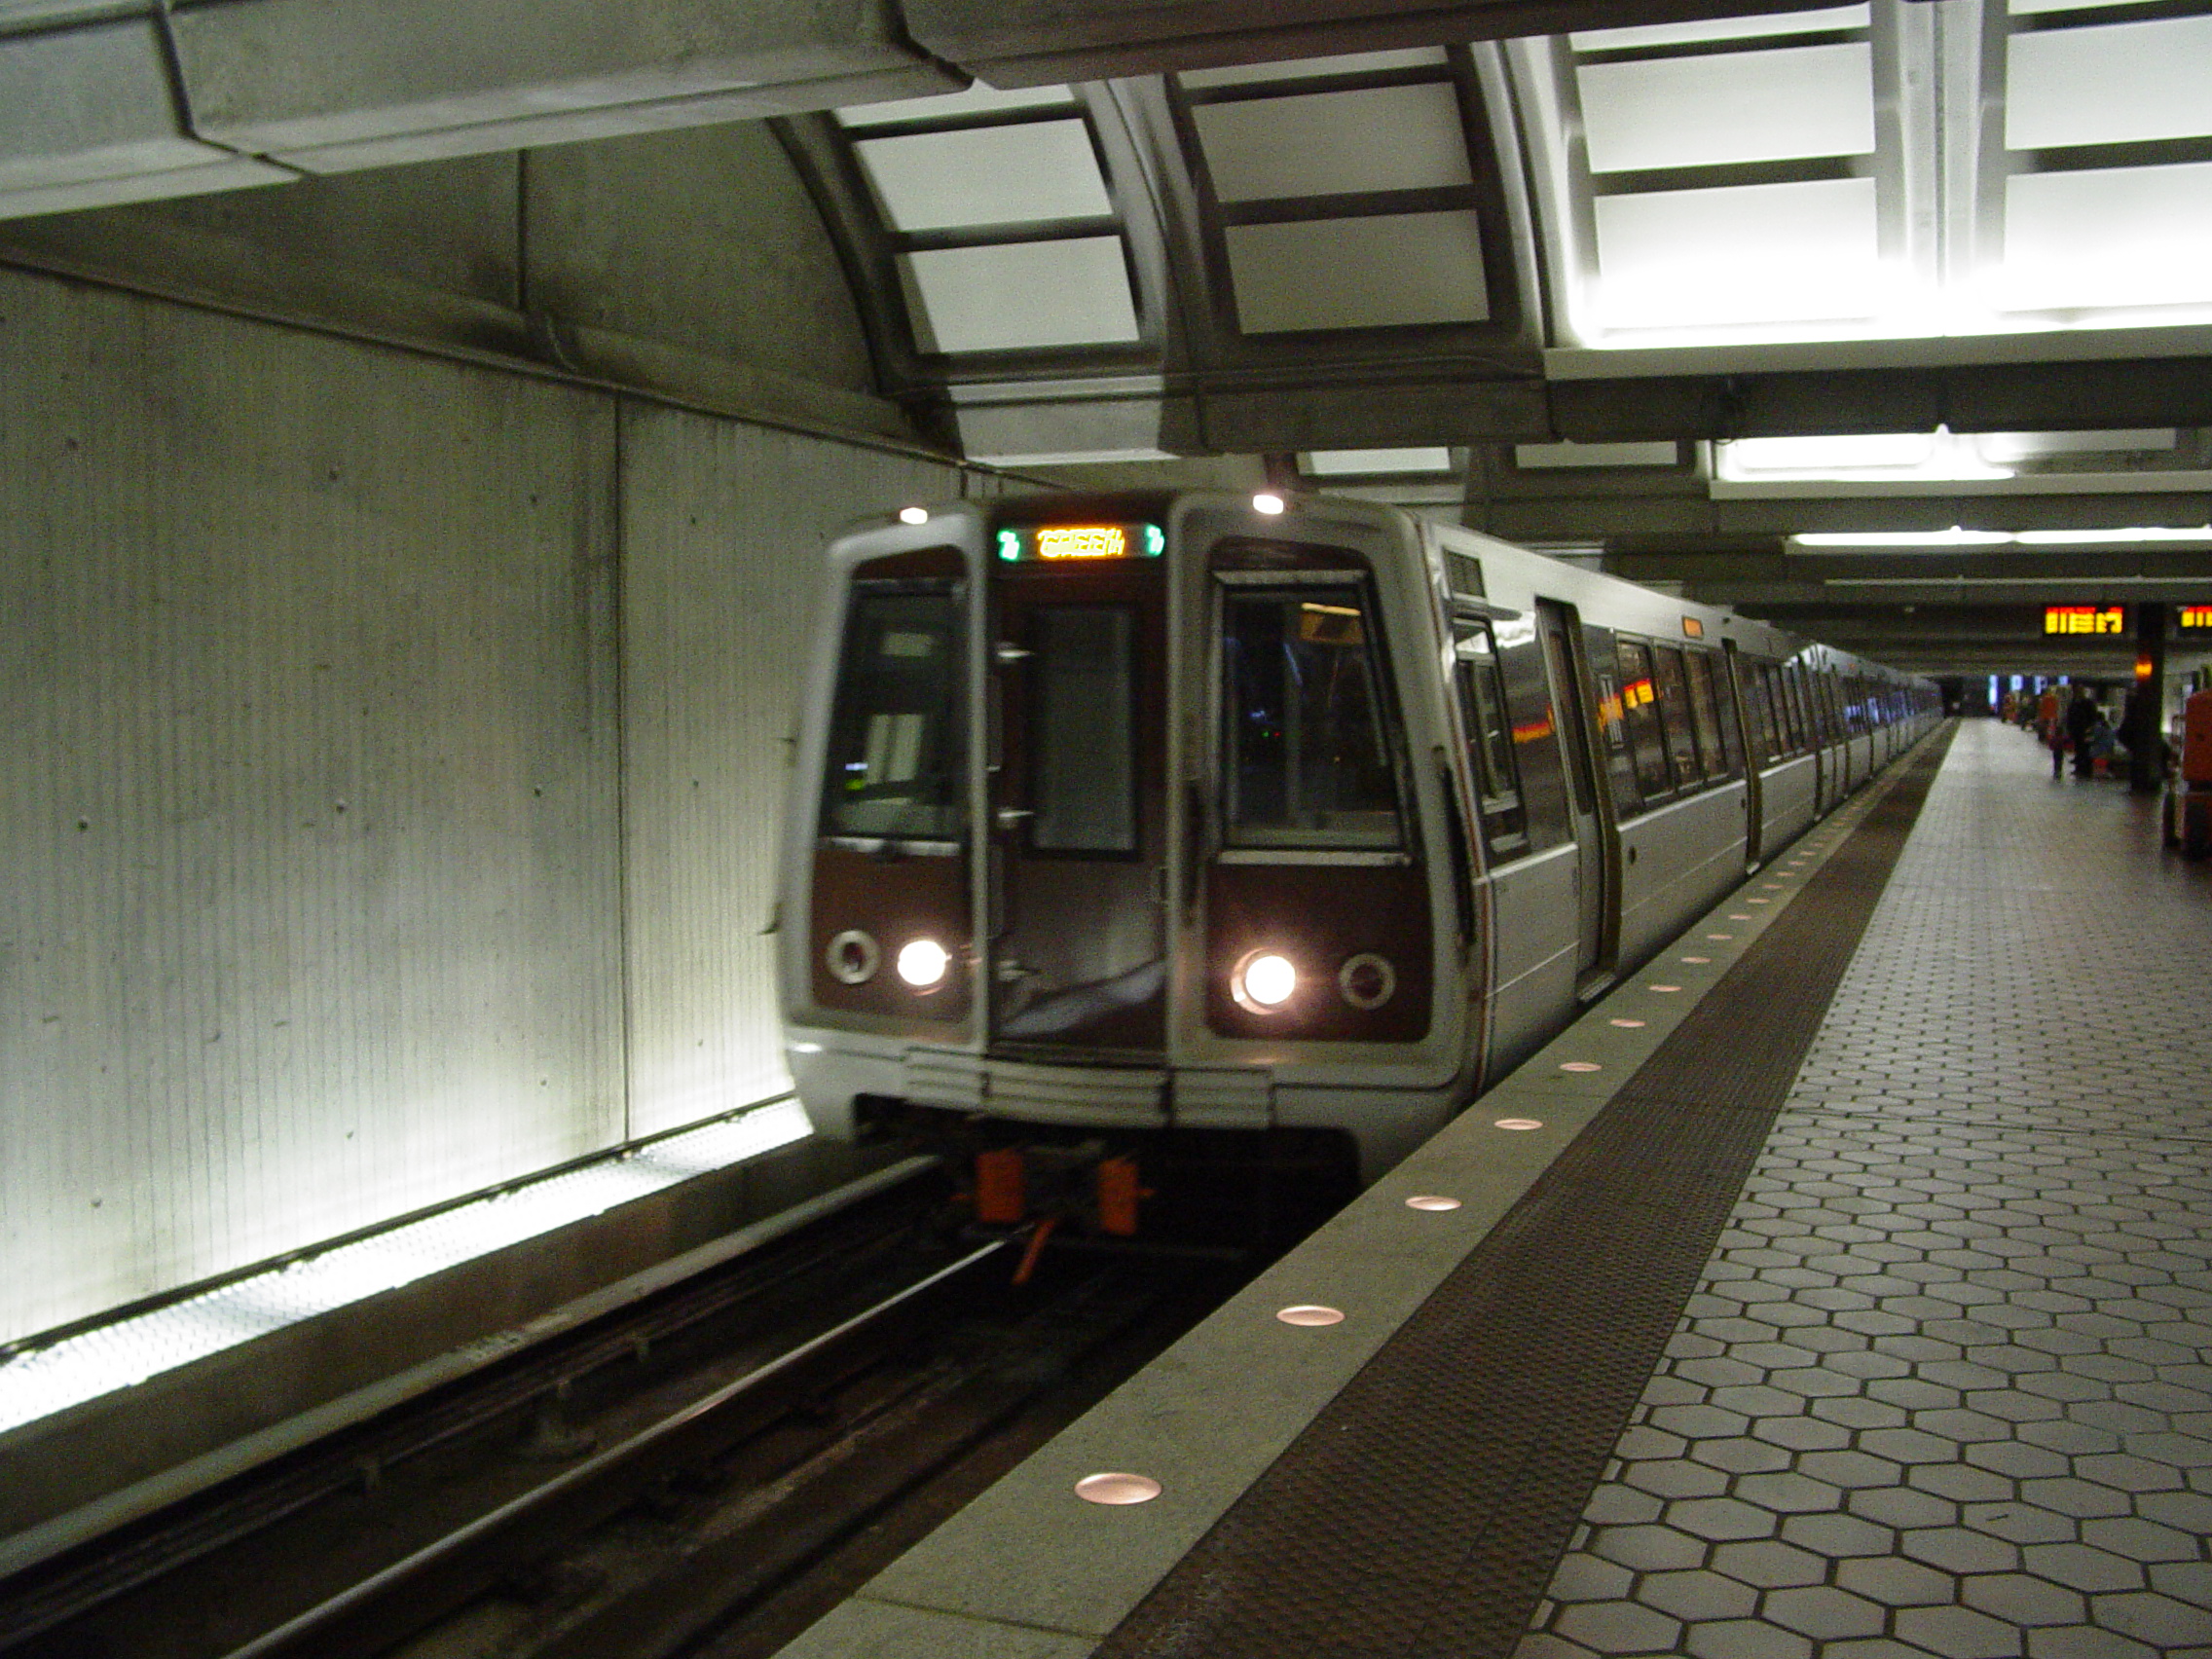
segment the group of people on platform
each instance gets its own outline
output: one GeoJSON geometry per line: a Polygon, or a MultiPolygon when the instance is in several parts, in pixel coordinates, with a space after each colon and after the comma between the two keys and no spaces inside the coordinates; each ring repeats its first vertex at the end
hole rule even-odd
{"type": "MultiPolygon", "coordinates": [[[[2001,708],[2001,719],[2036,731],[2039,741],[2050,750],[2053,780],[2062,777],[2066,755],[2073,753],[2075,777],[2087,778],[2097,775],[2097,761],[2104,760],[2109,771],[2127,756],[2119,739],[2119,731],[2131,728],[2133,708],[2124,709],[2117,730],[2088,685],[2075,685],[2071,702],[2062,702],[2060,689],[2054,682],[2040,693],[2008,692],[2001,708]]],[[[2136,693],[2130,689],[2127,700],[2131,706],[2136,693]]]]}

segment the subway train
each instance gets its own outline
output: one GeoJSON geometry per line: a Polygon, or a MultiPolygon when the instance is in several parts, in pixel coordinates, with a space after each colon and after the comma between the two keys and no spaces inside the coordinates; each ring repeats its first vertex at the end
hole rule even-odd
{"type": "MultiPolygon", "coordinates": [[[[879,1120],[988,1127],[999,1156],[1024,1138],[1093,1153],[1107,1232],[1129,1231],[1134,1176],[1160,1136],[1196,1131],[1324,1131],[1371,1182],[1940,719],[1935,686],[1774,628],[1374,503],[1322,497],[1182,493],[1038,497],[913,507],[849,528],[829,548],[830,584],[802,689],[778,909],[780,990],[790,1070],[816,1131],[848,1139],[879,1120]]],[[[986,1177],[981,1203],[1003,1221],[1023,1207],[986,1177]]]]}

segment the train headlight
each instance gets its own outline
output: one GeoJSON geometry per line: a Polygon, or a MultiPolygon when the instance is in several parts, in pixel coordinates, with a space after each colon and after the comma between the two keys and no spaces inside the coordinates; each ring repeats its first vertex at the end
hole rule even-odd
{"type": "Polygon", "coordinates": [[[932,939],[918,939],[907,943],[901,950],[897,959],[897,973],[907,985],[917,990],[928,990],[940,984],[945,977],[951,959],[945,948],[932,939]]]}
{"type": "Polygon", "coordinates": [[[1262,950],[1249,953],[1232,974],[1231,989],[1235,1001],[1249,1012],[1264,1014],[1277,1012],[1287,1004],[1297,990],[1298,975],[1295,966],[1287,957],[1272,951],[1262,950]]]}

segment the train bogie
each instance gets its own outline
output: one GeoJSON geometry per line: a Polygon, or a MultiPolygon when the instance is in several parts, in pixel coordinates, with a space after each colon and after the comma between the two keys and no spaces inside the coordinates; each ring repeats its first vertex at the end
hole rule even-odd
{"type": "Polygon", "coordinates": [[[830,593],[807,684],[782,873],[781,977],[792,1074],[818,1130],[847,1136],[870,1111],[915,1109],[1111,1140],[1176,1130],[1332,1129],[1352,1138],[1367,1179],[1385,1169],[1601,990],[1866,776],[1930,708],[1926,688],[1739,619],[1364,502],[1154,494],[959,503],[856,527],[831,547],[830,593]]]}

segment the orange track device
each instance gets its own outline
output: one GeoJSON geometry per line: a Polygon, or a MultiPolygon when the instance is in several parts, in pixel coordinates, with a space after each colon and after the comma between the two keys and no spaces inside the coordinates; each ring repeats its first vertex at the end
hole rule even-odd
{"type": "Polygon", "coordinates": [[[1024,1157],[1019,1148],[1004,1148],[977,1153],[976,1160],[976,1217],[978,1222],[994,1225],[1017,1225],[1025,1218],[1026,1206],[1024,1157]]]}
{"type": "Polygon", "coordinates": [[[1139,1184],[1139,1173],[1136,1160],[1125,1157],[1112,1157],[1101,1161],[1096,1169],[1097,1212],[1101,1231],[1110,1235],[1127,1237],[1138,1233],[1138,1206],[1140,1198],[1147,1196],[1139,1184]]]}

